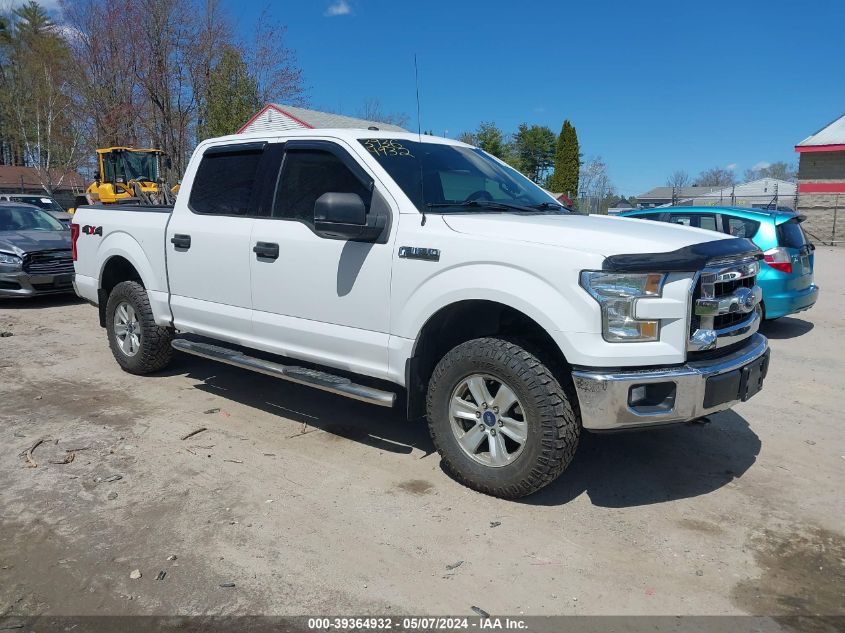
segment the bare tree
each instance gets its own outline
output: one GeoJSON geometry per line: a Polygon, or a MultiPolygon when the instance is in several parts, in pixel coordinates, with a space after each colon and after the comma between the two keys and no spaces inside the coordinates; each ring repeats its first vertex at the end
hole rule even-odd
{"type": "Polygon", "coordinates": [[[240,49],[258,84],[260,100],[264,103],[279,102],[294,105],[305,105],[307,101],[307,93],[303,79],[302,71],[297,64],[295,52],[285,44],[287,28],[272,18],[267,7],[260,15],[255,26],[252,41],[241,43],[240,49]]]}
{"type": "Polygon", "coordinates": [[[701,186],[728,187],[736,183],[736,177],[733,171],[722,167],[714,167],[701,172],[696,180],[696,185],[701,186]]]}
{"type": "Polygon", "coordinates": [[[34,168],[45,192],[52,195],[55,188],[63,183],[76,166],[80,132],[73,119],[72,89],[69,80],[73,73],[71,55],[65,42],[40,6],[29,4],[17,9],[3,19],[9,27],[3,38],[3,67],[0,76],[3,86],[4,121],[14,123],[14,139],[21,153],[24,165],[34,168]]]}
{"type": "Polygon", "coordinates": [[[71,44],[79,71],[68,74],[78,77],[76,92],[79,109],[91,130],[91,145],[151,145],[163,150],[173,168],[166,178],[175,181],[183,171],[207,115],[209,80],[223,50],[234,48],[241,54],[258,85],[260,100],[300,103],[305,99],[304,84],[292,50],[285,45],[285,27],[272,19],[265,9],[248,41],[235,40],[231,19],[224,11],[220,0],[136,0],[130,3],[112,3],[95,0],[60,0],[66,25],[74,34],[71,44]]]}
{"type": "Polygon", "coordinates": [[[615,189],[610,179],[607,166],[599,155],[588,158],[581,168],[580,179],[580,196],[590,198],[602,199],[613,193],[615,189]]]}
{"type": "Polygon", "coordinates": [[[763,178],[770,178],[794,182],[797,177],[797,169],[794,163],[790,164],[783,161],[779,161],[769,164],[764,164],[746,170],[744,176],[746,182],[763,178]]]}
{"type": "Polygon", "coordinates": [[[71,74],[78,114],[90,131],[88,149],[92,154],[95,147],[119,145],[133,145],[150,141],[143,138],[140,126],[142,95],[137,79],[139,58],[135,49],[135,38],[127,33],[127,15],[123,8],[112,3],[104,3],[97,0],[63,0],[62,7],[68,42],[72,51],[77,70],[71,74]]]}
{"type": "Polygon", "coordinates": [[[477,141],[476,137],[474,133],[465,131],[459,134],[457,138],[458,141],[471,145],[476,145],[477,141]]]}
{"type": "Polygon", "coordinates": [[[384,112],[378,99],[374,98],[368,98],[358,112],[358,116],[363,119],[396,125],[403,128],[408,125],[409,117],[406,113],[388,113],[384,112]]]}
{"type": "Polygon", "coordinates": [[[667,178],[666,185],[675,188],[688,187],[691,183],[691,179],[688,173],[683,170],[676,170],[667,178]]]}
{"type": "Polygon", "coordinates": [[[147,104],[140,125],[170,161],[171,167],[165,178],[170,181],[175,180],[183,173],[194,141],[194,127],[197,108],[197,98],[192,86],[190,73],[192,45],[197,36],[197,17],[193,4],[172,0],[138,0],[125,7],[137,13],[135,24],[139,37],[136,52],[145,63],[139,64],[138,81],[147,104]]]}
{"type": "Polygon", "coordinates": [[[196,126],[199,136],[205,127],[208,114],[209,90],[209,84],[213,69],[219,62],[221,54],[232,43],[232,27],[229,19],[222,9],[219,0],[205,0],[204,4],[205,10],[199,14],[195,40],[190,46],[190,50],[188,72],[190,77],[190,81],[196,100],[197,119],[196,126]]]}

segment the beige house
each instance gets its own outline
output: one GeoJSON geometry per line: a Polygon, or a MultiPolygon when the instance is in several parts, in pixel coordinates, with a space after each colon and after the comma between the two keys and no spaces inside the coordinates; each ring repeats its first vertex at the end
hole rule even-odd
{"type": "Polygon", "coordinates": [[[845,232],[845,174],[845,114],[796,145],[794,150],[799,153],[798,190],[798,209],[808,217],[803,227],[815,237],[823,241],[842,241],[841,237],[845,232]],[[834,235],[834,222],[837,228],[834,235]]]}

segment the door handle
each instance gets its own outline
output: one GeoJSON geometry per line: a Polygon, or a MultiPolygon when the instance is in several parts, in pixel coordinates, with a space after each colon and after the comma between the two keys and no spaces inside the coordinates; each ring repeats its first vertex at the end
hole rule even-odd
{"type": "Polygon", "coordinates": [[[252,251],[257,254],[257,258],[270,259],[276,260],[279,256],[279,246],[277,243],[263,242],[257,242],[252,251]]]}
{"type": "Polygon", "coordinates": [[[174,234],[170,241],[174,246],[176,248],[189,249],[191,245],[191,236],[184,234],[174,234]]]}

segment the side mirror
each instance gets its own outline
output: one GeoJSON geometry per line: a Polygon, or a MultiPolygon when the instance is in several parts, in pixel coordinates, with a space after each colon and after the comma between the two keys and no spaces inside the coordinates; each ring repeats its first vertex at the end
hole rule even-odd
{"type": "Polygon", "coordinates": [[[316,200],[314,210],[315,222],[344,225],[354,225],[361,226],[366,224],[366,207],[358,194],[329,192],[322,195],[316,200]]]}
{"type": "Polygon", "coordinates": [[[320,196],[315,202],[314,211],[315,231],[323,237],[331,239],[338,239],[367,242],[376,240],[381,233],[382,227],[368,225],[367,210],[362,199],[358,194],[350,193],[328,192],[320,196]]]}

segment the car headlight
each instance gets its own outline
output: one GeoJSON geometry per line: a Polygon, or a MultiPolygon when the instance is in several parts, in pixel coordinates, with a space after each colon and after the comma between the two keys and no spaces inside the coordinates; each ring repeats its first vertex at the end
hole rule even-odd
{"type": "Polygon", "coordinates": [[[663,286],[666,278],[664,274],[652,273],[634,274],[591,271],[581,271],[581,286],[601,305],[603,338],[609,342],[639,342],[659,340],[659,320],[639,320],[635,318],[635,307],[638,300],[661,296],[663,286]]]}
{"type": "Polygon", "coordinates": [[[8,253],[0,252],[0,265],[20,266],[22,263],[22,259],[16,255],[8,253]]]}

